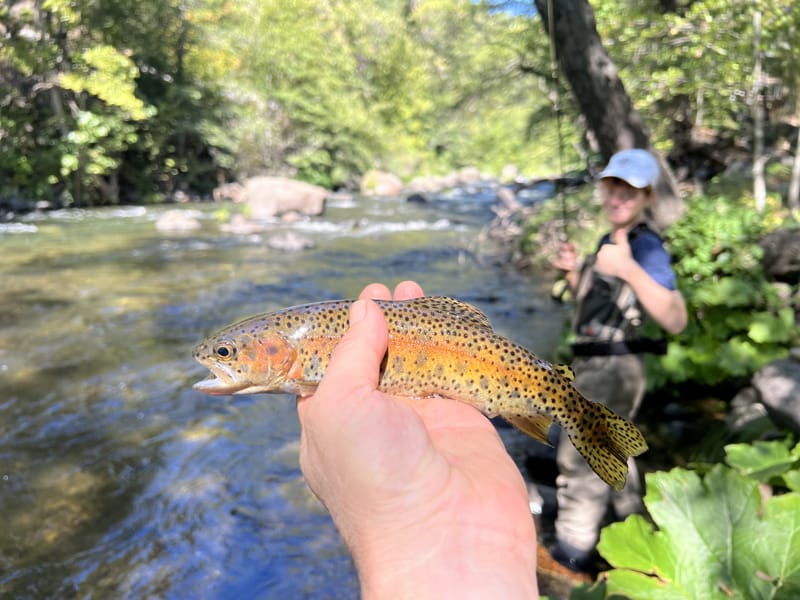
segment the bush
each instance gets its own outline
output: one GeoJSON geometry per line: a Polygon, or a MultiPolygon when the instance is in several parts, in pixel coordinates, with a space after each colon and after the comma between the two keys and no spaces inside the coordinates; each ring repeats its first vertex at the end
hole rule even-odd
{"type": "Polygon", "coordinates": [[[689,381],[703,385],[715,385],[735,378],[748,378],[759,368],[772,360],[786,356],[790,347],[799,341],[795,320],[796,306],[792,306],[792,299],[797,297],[796,290],[787,290],[786,285],[768,281],[761,263],[763,252],[758,242],[768,230],[768,223],[778,222],[775,210],[765,215],[759,214],[741,200],[702,197],[693,200],[685,217],[673,225],[666,234],[665,240],[673,257],[679,287],[685,296],[689,313],[689,322],[685,331],[673,340],[665,357],[650,358],[650,387],[658,389],[668,384],[689,381]]]}

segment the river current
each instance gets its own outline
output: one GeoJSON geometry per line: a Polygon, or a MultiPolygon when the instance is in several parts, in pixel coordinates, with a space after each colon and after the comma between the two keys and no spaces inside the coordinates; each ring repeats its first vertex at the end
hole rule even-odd
{"type": "Polygon", "coordinates": [[[191,389],[207,372],[190,357],[193,345],[209,333],[240,318],[301,303],[355,297],[365,284],[378,280],[391,286],[404,279],[418,280],[429,294],[449,295],[474,304],[488,315],[497,331],[547,358],[562,332],[562,313],[549,299],[549,281],[487,264],[476,256],[476,238],[491,217],[490,198],[481,195],[444,197],[423,206],[397,199],[343,199],[330,201],[323,216],[288,224],[277,222],[261,233],[237,235],[220,230],[220,214],[239,208],[219,205],[181,206],[199,212],[202,228],[185,234],[160,233],[154,225],[166,207],[76,210],[33,215],[17,223],[0,225],[0,562],[0,596],[12,598],[358,598],[358,586],[351,560],[324,508],[307,489],[298,467],[299,428],[293,398],[283,395],[210,397],[191,389]],[[269,238],[289,232],[314,240],[315,247],[291,253],[269,248],[269,238]]]}

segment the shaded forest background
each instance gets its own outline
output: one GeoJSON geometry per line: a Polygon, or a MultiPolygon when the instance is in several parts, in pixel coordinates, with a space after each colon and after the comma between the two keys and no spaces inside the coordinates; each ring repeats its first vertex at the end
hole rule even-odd
{"type": "MultiPolygon", "coordinates": [[[[261,173],[287,175],[331,188],[352,186],[367,169],[381,167],[404,176],[441,173],[469,165],[497,175],[510,163],[531,177],[584,168],[607,157],[616,141],[600,129],[606,107],[575,86],[585,75],[613,81],[618,71],[621,93],[641,119],[641,131],[669,160],[679,177],[705,179],[736,164],[748,165],[762,130],[768,171],[789,180],[800,116],[800,14],[792,1],[608,0],[593,7],[583,0],[530,1],[386,0],[365,3],[352,0],[150,0],[134,3],[112,0],[26,0],[0,5],[0,198],[7,202],[48,201],[57,206],[159,201],[180,195],[203,196],[223,181],[261,173]],[[609,56],[583,55],[585,37],[573,27],[595,27],[609,56]],[[553,39],[548,34],[547,10],[553,6],[553,39]],[[578,25],[561,20],[558,15],[582,15],[578,25]],[[554,67],[556,54],[563,72],[554,67]]],[[[610,112],[605,121],[617,125],[620,117],[610,112]]]]}

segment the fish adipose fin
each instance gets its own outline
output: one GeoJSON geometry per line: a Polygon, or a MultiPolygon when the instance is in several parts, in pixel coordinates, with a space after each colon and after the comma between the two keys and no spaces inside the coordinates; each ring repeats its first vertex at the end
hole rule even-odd
{"type": "Polygon", "coordinates": [[[548,436],[549,430],[552,424],[552,419],[544,415],[522,416],[507,416],[503,415],[504,419],[523,432],[537,440],[551,446],[548,436]]]}

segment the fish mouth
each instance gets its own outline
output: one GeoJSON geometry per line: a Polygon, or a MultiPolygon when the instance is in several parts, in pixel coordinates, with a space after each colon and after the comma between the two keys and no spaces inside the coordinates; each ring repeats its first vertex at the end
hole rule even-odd
{"type": "Polygon", "coordinates": [[[197,382],[193,385],[193,389],[212,395],[229,395],[238,393],[242,393],[245,388],[249,387],[250,384],[227,381],[216,374],[212,373],[207,378],[197,382]]]}
{"type": "Polygon", "coordinates": [[[205,366],[209,369],[210,373],[206,378],[194,384],[193,388],[202,392],[213,395],[227,395],[239,393],[246,388],[251,387],[248,382],[239,380],[234,376],[230,369],[223,365],[215,364],[211,365],[207,364],[205,366]]]}
{"type": "Polygon", "coordinates": [[[208,367],[211,373],[207,378],[197,382],[193,385],[193,389],[212,395],[231,395],[265,393],[274,393],[277,391],[273,386],[238,380],[223,366],[219,365],[212,367],[208,367]]]}

